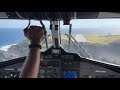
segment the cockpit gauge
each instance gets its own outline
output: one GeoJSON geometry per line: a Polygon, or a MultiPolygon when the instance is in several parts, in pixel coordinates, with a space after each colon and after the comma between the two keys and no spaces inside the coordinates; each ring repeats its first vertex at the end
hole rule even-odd
{"type": "Polygon", "coordinates": [[[44,69],[40,69],[40,73],[43,74],[45,73],[45,70],[44,69]]]}

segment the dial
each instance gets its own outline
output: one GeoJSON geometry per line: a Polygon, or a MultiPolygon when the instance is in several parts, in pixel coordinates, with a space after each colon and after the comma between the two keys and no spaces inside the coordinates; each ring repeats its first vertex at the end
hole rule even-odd
{"type": "Polygon", "coordinates": [[[43,74],[45,73],[45,69],[40,69],[40,73],[43,74]]]}
{"type": "Polygon", "coordinates": [[[45,76],[44,75],[40,75],[40,78],[45,78],[45,76]]]}

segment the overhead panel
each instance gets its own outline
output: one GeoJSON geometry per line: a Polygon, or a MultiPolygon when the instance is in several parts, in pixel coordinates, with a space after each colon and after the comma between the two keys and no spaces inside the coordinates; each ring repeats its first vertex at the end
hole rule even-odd
{"type": "Polygon", "coordinates": [[[60,19],[58,20],[69,19],[94,19],[101,18],[99,19],[106,18],[120,18],[120,12],[0,12],[0,19],[5,19],[3,18],[8,19],[30,19],[41,20],[39,19],[44,20],[52,20],[52,21],[56,20],[60,19]]]}
{"type": "Polygon", "coordinates": [[[99,12],[98,18],[102,18],[100,19],[107,18],[120,18],[120,12],[99,12]]]}
{"type": "Polygon", "coordinates": [[[4,12],[0,12],[0,18],[8,18],[7,14],[4,12]]]}
{"type": "Polygon", "coordinates": [[[94,19],[98,18],[99,12],[77,12],[76,17],[76,19],[94,19]]]}

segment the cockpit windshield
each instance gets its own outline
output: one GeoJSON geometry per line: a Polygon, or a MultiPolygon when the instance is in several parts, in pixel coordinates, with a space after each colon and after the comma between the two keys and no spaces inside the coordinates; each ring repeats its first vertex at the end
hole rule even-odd
{"type": "MultiPolygon", "coordinates": [[[[119,61],[120,55],[119,56],[120,50],[120,19],[118,18],[116,19],[79,19],[71,20],[70,25],[71,23],[71,35],[69,29],[69,25],[63,25],[63,21],[60,22],[60,26],[61,44],[60,42],[61,47],[67,51],[67,52],[78,53],[81,57],[85,58],[89,58],[95,60],[101,61],[102,62],[106,62],[114,64],[120,65],[120,59],[119,61]]],[[[29,48],[28,49],[29,42],[25,37],[23,31],[24,28],[27,27],[28,23],[28,20],[13,20],[1,19],[0,22],[0,62],[22,57],[27,56],[29,48]]],[[[48,21],[43,21],[44,25],[45,24],[47,32],[47,37],[46,35],[48,47],[49,48],[53,45],[50,27],[50,22],[48,21]]],[[[46,49],[47,50],[45,41],[44,39],[41,43],[42,47],[42,51],[43,53],[46,49]]],[[[41,26],[39,21],[31,20],[31,25],[34,25],[41,26]]]]}

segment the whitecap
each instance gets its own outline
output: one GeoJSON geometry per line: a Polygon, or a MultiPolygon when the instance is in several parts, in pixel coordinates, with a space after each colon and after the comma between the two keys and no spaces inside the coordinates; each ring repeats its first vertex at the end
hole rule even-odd
{"type": "Polygon", "coordinates": [[[15,44],[10,44],[12,45],[7,45],[0,47],[0,50],[4,51],[8,51],[8,49],[13,45],[17,45],[15,44]]]}

